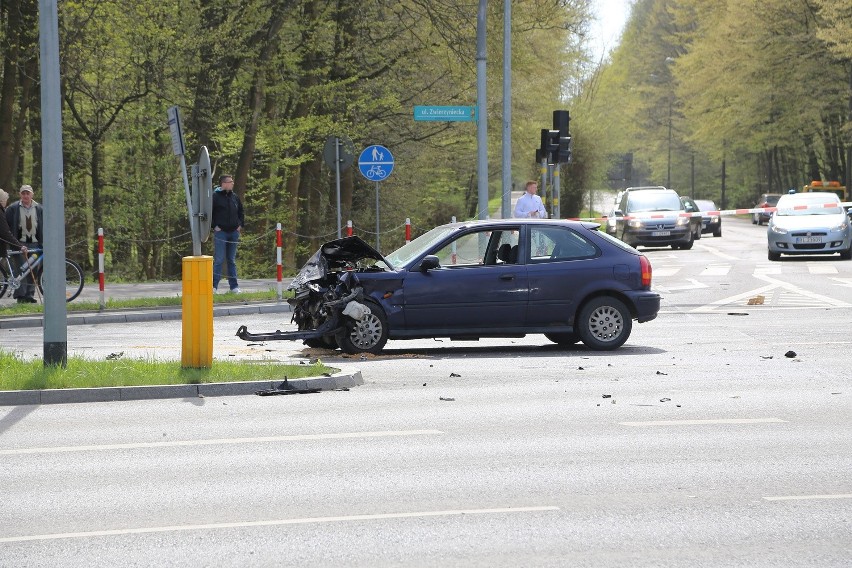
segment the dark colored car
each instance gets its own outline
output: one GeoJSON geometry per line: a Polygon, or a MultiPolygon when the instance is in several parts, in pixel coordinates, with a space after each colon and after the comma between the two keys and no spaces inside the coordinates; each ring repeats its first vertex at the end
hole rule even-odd
{"type": "Polygon", "coordinates": [[[441,337],[469,340],[487,337],[518,337],[539,332],[555,343],[567,345],[580,341],[593,350],[615,350],[629,338],[633,321],[648,322],[657,316],[661,297],[651,290],[651,265],[646,256],[600,231],[596,223],[553,220],[508,219],[454,223],[437,227],[385,257],[356,236],[329,241],[311,258],[289,287],[296,292],[291,302],[297,332],[249,333],[244,325],[237,333],[244,340],[302,340],[312,347],[338,347],[346,353],[380,352],[387,340],[441,337]]]}
{"type": "Polygon", "coordinates": [[[638,187],[626,189],[621,195],[620,201],[612,214],[607,220],[606,232],[632,246],[670,246],[674,249],[691,249],[694,241],[700,238],[700,217],[692,217],[686,209],[679,196],[674,190],[661,187],[638,187]]]}
{"type": "MultiPolygon", "coordinates": [[[[772,208],[776,206],[778,201],[781,196],[780,194],[762,194],[758,202],[753,209],[772,208]]],[[[761,225],[768,222],[772,214],[771,212],[761,212],[752,214],[752,224],[756,224],[761,225]]]]}
{"type": "Polygon", "coordinates": [[[701,213],[702,226],[701,231],[703,235],[709,233],[716,237],[722,237],[722,220],[721,215],[714,201],[709,200],[698,199],[694,201],[701,213]]]}

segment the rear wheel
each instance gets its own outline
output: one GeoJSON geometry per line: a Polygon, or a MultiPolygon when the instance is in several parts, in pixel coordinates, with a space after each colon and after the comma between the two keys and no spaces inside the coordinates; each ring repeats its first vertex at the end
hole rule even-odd
{"type": "MultiPolygon", "coordinates": [[[[65,292],[66,302],[70,302],[79,296],[83,288],[84,283],[83,270],[80,265],[69,259],[65,259],[65,292]]],[[[44,275],[44,269],[39,276],[38,285],[39,290],[43,296],[44,292],[42,280],[44,275]]]]}
{"type": "Polygon", "coordinates": [[[548,333],[544,334],[547,339],[557,344],[565,346],[573,345],[580,341],[579,334],[571,332],[573,333],[548,333]]]}
{"type": "Polygon", "coordinates": [[[623,302],[615,298],[605,296],[592,299],[581,308],[575,328],[580,338],[586,346],[594,350],[602,351],[616,349],[625,343],[632,330],[632,321],[630,312],[623,302]]]}
{"type": "Polygon", "coordinates": [[[386,317],[382,309],[376,302],[366,300],[362,303],[372,311],[360,320],[347,319],[343,332],[337,333],[336,340],[341,350],[347,354],[370,353],[379,353],[387,342],[389,331],[386,317]]]}

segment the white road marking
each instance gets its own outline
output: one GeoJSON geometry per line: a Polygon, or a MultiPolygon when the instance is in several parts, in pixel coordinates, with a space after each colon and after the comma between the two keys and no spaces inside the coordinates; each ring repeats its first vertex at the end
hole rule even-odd
{"type": "Polygon", "coordinates": [[[54,453],[155,448],[219,445],[244,444],[274,442],[306,441],[363,438],[397,437],[402,436],[435,435],[444,434],[440,430],[412,430],[410,431],[384,431],[281,436],[241,438],[230,438],[172,441],[73,446],[43,447],[11,449],[0,450],[0,455],[49,454],[54,453]]]}
{"type": "Polygon", "coordinates": [[[696,289],[700,289],[709,287],[708,285],[701,283],[694,279],[685,279],[692,284],[687,285],[673,286],[668,286],[666,291],[689,290],[696,289]]]}
{"type": "Polygon", "coordinates": [[[709,252],[714,255],[726,260],[730,260],[737,261],[741,260],[741,258],[724,253],[712,246],[702,244],[701,246],[709,252]]]}
{"type": "Polygon", "coordinates": [[[619,425],[632,426],[670,426],[693,425],[739,424],[785,423],[787,421],[776,418],[758,418],[754,419],[717,419],[695,420],[684,420],[652,421],[622,422],[619,425]]]}
{"type": "Polygon", "coordinates": [[[773,263],[771,264],[760,264],[756,265],[753,271],[753,275],[757,276],[764,275],[780,275],[782,272],[782,266],[778,263],[773,263]]]}
{"type": "Polygon", "coordinates": [[[852,499],[852,494],[836,494],[832,495],[812,495],[790,496],[764,496],[763,499],[770,501],[781,501],[804,500],[836,499],[852,499]]]}
{"type": "Polygon", "coordinates": [[[833,280],[839,283],[839,285],[846,287],[852,287],[852,279],[848,278],[836,278],[832,277],[831,280],[833,280]]]}
{"type": "Polygon", "coordinates": [[[666,266],[657,268],[652,265],[652,273],[654,277],[665,277],[672,276],[681,270],[682,266],[676,266],[672,267],[666,266]]]}
{"type": "Polygon", "coordinates": [[[520,513],[554,511],[558,511],[560,507],[552,506],[521,507],[431,511],[322,517],[219,523],[116,529],[110,530],[32,535],[0,538],[0,543],[35,541],[108,536],[116,536],[199,530],[211,530],[233,528],[243,528],[337,522],[367,521],[393,519],[437,517],[447,516],[520,513]]]}
{"type": "Polygon", "coordinates": [[[836,266],[823,262],[808,262],[807,267],[810,274],[818,275],[831,274],[837,274],[838,270],[836,266]]]}
{"type": "Polygon", "coordinates": [[[704,269],[700,274],[700,276],[724,276],[728,274],[731,268],[731,264],[711,264],[704,269]]]}
{"type": "Polygon", "coordinates": [[[796,302],[793,306],[787,305],[779,307],[839,307],[843,308],[852,307],[852,304],[839,299],[815,293],[790,283],[781,281],[764,274],[759,274],[755,271],[754,278],[770,283],[768,285],[740,294],[721,299],[706,305],[693,309],[691,312],[708,313],[732,304],[742,305],[744,300],[757,295],[766,295],[770,291],[780,289],[779,295],[783,294],[784,302],[791,301],[796,302]]]}

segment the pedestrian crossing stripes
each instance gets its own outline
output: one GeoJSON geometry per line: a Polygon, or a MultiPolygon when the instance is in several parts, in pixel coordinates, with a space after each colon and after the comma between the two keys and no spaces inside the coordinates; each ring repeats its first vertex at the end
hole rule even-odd
{"type": "MultiPolygon", "coordinates": [[[[668,265],[663,264],[653,266],[653,274],[655,278],[666,278],[674,276],[686,270],[693,270],[692,266],[678,265],[668,265]]],[[[839,273],[838,268],[832,264],[816,262],[811,262],[804,265],[810,275],[834,275],[839,273]]],[[[724,263],[706,265],[698,274],[702,277],[719,277],[728,275],[733,265],[724,263]]],[[[780,275],[784,273],[784,266],[778,263],[767,263],[763,264],[756,264],[753,270],[753,275],[757,277],[764,275],[780,275]]],[[[797,265],[788,271],[797,273],[802,265],[797,265]]]]}

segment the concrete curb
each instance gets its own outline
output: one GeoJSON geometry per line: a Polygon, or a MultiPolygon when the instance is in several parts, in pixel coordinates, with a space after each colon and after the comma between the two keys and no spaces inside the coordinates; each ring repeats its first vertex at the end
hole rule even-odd
{"type": "MultiPolygon", "coordinates": [[[[154,308],[149,310],[90,312],[69,312],[66,318],[67,325],[102,324],[107,323],[124,323],[178,320],[182,319],[182,310],[179,306],[172,309],[154,308]]],[[[291,306],[285,302],[278,303],[221,305],[213,308],[214,317],[223,316],[291,312],[291,306]]],[[[0,329],[15,329],[37,327],[43,327],[43,315],[39,314],[35,316],[18,316],[0,317],[0,329]]]]}
{"type": "Polygon", "coordinates": [[[253,395],[258,391],[303,392],[309,390],[333,390],[363,385],[364,381],[360,370],[342,371],[328,376],[279,381],[258,381],[185,385],[174,385],[69,389],[32,390],[18,391],[0,391],[0,406],[10,406],[94,402],[125,401],[177,398],[190,398],[243,395],[253,395]]]}

